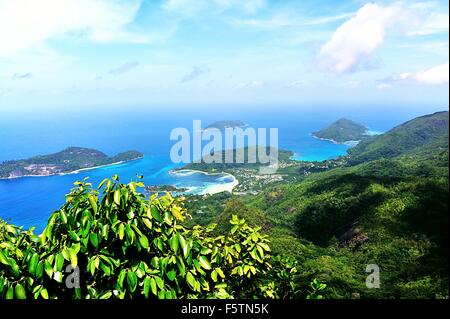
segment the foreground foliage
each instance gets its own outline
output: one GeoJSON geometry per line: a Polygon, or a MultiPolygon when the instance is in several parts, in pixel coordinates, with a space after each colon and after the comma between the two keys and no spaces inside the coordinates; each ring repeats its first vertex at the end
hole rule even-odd
{"type": "Polygon", "coordinates": [[[95,191],[87,181],[75,183],[76,187],[67,196],[66,204],[51,215],[46,228],[40,236],[35,235],[32,228],[27,231],[0,220],[0,299],[51,298],[157,298],[161,299],[184,298],[290,298],[294,293],[293,279],[296,272],[295,262],[291,259],[271,255],[268,237],[260,233],[260,227],[250,228],[245,221],[233,215],[230,221],[231,227],[228,233],[218,236],[212,236],[214,225],[206,227],[196,226],[189,229],[181,224],[187,216],[180,199],[173,198],[170,194],[160,197],[152,196],[149,200],[135,189],[145,186],[137,181],[121,185],[116,175],[113,180],[105,179],[95,191]]]}

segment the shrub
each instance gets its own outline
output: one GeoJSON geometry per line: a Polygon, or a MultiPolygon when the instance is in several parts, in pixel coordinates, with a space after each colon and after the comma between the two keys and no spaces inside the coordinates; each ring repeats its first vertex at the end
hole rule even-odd
{"type": "Polygon", "coordinates": [[[296,271],[295,262],[290,259],[271,256],[268,237],[260,233],[260,227],[250,228],[245,221],[233,215],[230,221],[231,230],[223,236],[212,237],[214,226],[186,228],[183,224],[186,214],[181,198],[174,198],[169,193],[160,197],[153,195],[148,199],[135,189],[145,186],[141,182],[121,183],[115,175],[112,180],[106,178],[96,190],[86,181],[78,181],[67,196],[66,203],[50,217],[46,227],[40,237],[34,234],[32,229],[26,231],[0,220],[0,299],[51,298],[101,298],[157,298],[161,299],[184,298],[291,298],[294,291],[293,277],[296,271]]]}

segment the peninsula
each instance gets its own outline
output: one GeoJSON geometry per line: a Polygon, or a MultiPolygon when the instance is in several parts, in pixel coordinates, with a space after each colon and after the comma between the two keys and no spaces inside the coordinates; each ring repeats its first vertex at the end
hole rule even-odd
{"type": "Polygon", "coordinates": [[[70,147],[57,153],[36,156],[26,159],[6,161],[0,164],[0,179],[7,179],[31,176],[46,176],[62,174],[75,173],[81,170],[91,169],[103,166],[107,166],[126,162],[142,158],[143,154],[137,151],[129,151],[121,153],[111,157],[97,150],[93,149],[78,147],[70,147]]]}

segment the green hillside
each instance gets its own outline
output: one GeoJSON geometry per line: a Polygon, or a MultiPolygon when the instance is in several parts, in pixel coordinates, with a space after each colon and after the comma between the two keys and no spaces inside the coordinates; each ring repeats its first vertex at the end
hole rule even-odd
{"type": "Polygon", "coordinates": [[[449,112],[445,111],[419,117],[400,125],[385,133],[362,142],[355,147],[349,150],[350,159],[350,163],[355,164],[382,158],[392,158],[404,154],[425,151],[427,146],[429,151],[440,150],[444,151],[448,149],[448,130],[449,112]]]}
{"type": "Polygon", "coordinates": [[[221,225],[229,215],[243,213],[250,222],[259,223],[272,239],[272,246],[275,252],[296,257],[302,268],[298,278],[299,286],[306,285],[313,277],[327,283],[328,298],[439,298],[448,296],[448,196],[449,192],[448,171],[448,141],[443,133],[449,129],[444,112],[416,119],[401,125],[382,136],[363,143],[366,149],[394,149],[396,145],[411,141],[410,134],[417,135],[422,131],[422,142],[399,148],[395,157],[375,159],[351,166],[332,169],[322,173],[314,173],[297,183],[282,183],[268,188],[256,196],[228,199],[220,205],[211,205],[212,200],[208,199],[208,206],[219,212],[213,220],[221,225]],[[365,286],[366,268],[370,263],[380,266],[382,282],[380,289],[369,289],[365,286]]]}

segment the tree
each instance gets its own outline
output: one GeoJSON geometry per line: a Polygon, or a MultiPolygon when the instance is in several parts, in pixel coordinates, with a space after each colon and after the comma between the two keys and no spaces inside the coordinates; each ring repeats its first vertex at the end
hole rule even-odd
{"type": "Polygon", "coordinates": [[[76,182],[75,186],[67,196],[66,203],[50,217],[46,227],[40,236],[35,235],[32,229],[26,231],[0,220],[0,299],[51,298],[157,298],[161,299],[184,298],[292,298],[295,287],[293,281],[296,271],[296,262],[288,258],[271,255],[268,237],[260,233],[260,227],[250,228],[245,221],[233,215],[230,221],[232,228],[226,235],[213,237],[211,233],[215,226],[187,228],[182,224],[187,214],[183,206],[183,198],[174,198],[169,193],[160,197],[153,195],[148,199],[136,189],[144,186],[142,182],[121,183],[115,175],[112,179],[105,179],[96,190],[86,180],[76,182]]]}

